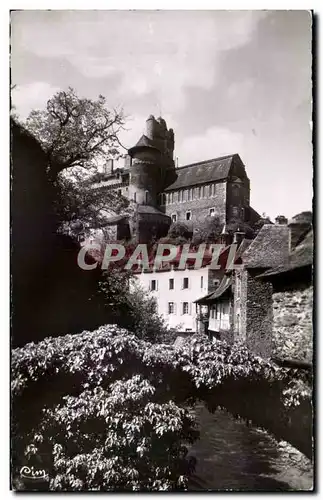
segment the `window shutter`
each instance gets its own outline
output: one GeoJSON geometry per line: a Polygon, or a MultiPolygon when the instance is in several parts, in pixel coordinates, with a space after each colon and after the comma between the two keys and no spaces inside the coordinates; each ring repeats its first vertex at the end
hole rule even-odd
{"type": "Polygon", "coordinates": [[[182,302],[180,303],[181,307],[181,311],[180,314],[183,315],[183,313],[184,303],[182,302]]]}
{"type": "Polygon", "coordinates": [[[157,292],[158,290],[158,280],[156,280],[156,286],[155,284],[156,288],[155,288],[157,292]]]}
{"type": "Polygon", "coordinates": [[[192,312],[192,304],[190,301],[188,305],[189,306],[189,310],[188,311],[191,316],[192,312]]]}
{"type": "Polygon", "coordinates": [[[177,312],[177,303],[174,303],[174,313],[176,316],[177,312]]]}

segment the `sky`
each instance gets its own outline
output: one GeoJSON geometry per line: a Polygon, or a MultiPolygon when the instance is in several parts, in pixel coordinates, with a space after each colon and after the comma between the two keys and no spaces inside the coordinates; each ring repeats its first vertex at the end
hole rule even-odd
{"type": "Polygon", "coordinates": [[[280,214],[290,218],[299,212],[312,209],[312,144],[311,17],[308,11],[215,11],[118,11],[39,10],[11,12],[11,82],[16,86],[11,98],[18,113],[24,120],[32,109],[44,109],[49,98],[57,91],[73,87],[79,96],[96,99],[100,93],[105,96],[109,107],[122,106],[128,118],[121,140],[128,147],[133,146],[144,132],[146,119],[151,114],[163,117],[175,133],[175,152],[179,166],[238,152],[245,165],[251,188],[251,204],[260,214],[264,213],[273,219],[280,214]]]}

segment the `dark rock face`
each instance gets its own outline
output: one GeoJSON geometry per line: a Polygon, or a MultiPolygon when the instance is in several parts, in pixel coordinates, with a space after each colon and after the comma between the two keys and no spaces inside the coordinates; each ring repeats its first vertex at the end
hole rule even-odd
{"type": "Polygon", "coordinates": [[[11,298],[11,338],[13,347],[20,346],[31,341],[38,341],[48,336],[58,336],[94,328],[105,322],[109,322],[106,310],[93,297],[96,293],[100,270],[84,271],[77,265],[77,258],[80,246],[70,238],[57,234],[57,222],[54,209],[55,189],[46,174],[46,155],[36,140],[20,126],[13,122],[11,141],[12,192],[11,203],[11,227],[12,231],[11,244],[12,249],[11,272],[12,283],[11,298]]]}

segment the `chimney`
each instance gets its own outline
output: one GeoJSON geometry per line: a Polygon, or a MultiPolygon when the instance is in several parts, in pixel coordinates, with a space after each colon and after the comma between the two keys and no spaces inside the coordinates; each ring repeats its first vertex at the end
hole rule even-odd
{"type": "Polygon", "coordinates": [[[220,237],[220,243],[226,245],[230,244],[229,243],[229,237],[230,237],[229,233],[228,233],[226,228],[226,224],[224,224],[220,237]]]}
{"type": "Polygon", "coordinates": [[[234,234],[233,239],[233,243],[238,245],[239,246],[244,238],[245,236],[245,232],[241,231],[238,229],[234,234]]]}
{"type": "Polygon", "coordinates": [[[108,159],[105,166],[105,174],[107,175],[111,175],[113,172],[113,159],[108,159]]]}
{"type": "Polygon", "coordinates": [[[307,232],[311,229],[312,225],[312,216],[310,212],[309,216],[307,213],[305,217],[302,217],[303,214],[294,217],[289,221],[288,225],[290,233],[290,248],[292,251],[302,239],[307,232]]]}
{"type": "Polygon", "coordinates": [[[282,215],[278,215],[275,219],[276,226],[277,225],[287,225],[288,221],[286,217],[282,215]]]}
{"type": "Polygon", "coordinates": [[[128,169],[129,168],[131,167],[131,156],[127,154],[125,157],[124,162],[124,168],[128,169]]]}

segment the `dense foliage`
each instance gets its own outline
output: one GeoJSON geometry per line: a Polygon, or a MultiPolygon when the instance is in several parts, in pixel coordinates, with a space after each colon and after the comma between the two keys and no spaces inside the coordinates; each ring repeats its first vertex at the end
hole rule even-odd
{"type": "Polygon", "coordinates": [[[66,91],[58,91],[47,103],[46,110],[33,110],[28,117],[24,125],[29,132],[37,139],[47,154],[50,177],[55,180],[60,171],[74,167],[90,169],[96,166],[99,160],[105,161],[107,157],[118,155],[119,141],[118,135],[124,124],[124,116],[122,110],[107,110],[105,97],[100,95],[96,101],[86,98],[80,98],[71,87],[66,91]]]}
{"type": "Polygon", "coordinates": [[[211,343],[207,338],[195,336],[185,342],[178,348],[164,344],[151,344],[115,326],[104,326],[95,331],[55,338],[48,338],[38,344],[29,344],[12,352],[12,379],[14,426],[13,437],[13,467],[17,473],[23,464],[33,465],[48,471],[50,490],[165,490],[186,488],[186,478],[183,459],[185,446],[197,438],[196,425],[187,407],[227,380],[243,380],[249,378],[270,381],[286,376],[285,370],[251,355],[245,348],[219,342],[211,343]]]}
{"type": "Polygon", "coordinates": [[[169,328],[165,320],[159,314],[156,299],[149,292],[144,290],[140,285],[135,275],[130,271],[124,271],[120,272],[117,268],[112,268],[107,271],[103,271],[99,284],[99,292],[105,306],[114,317],[117,324],[121,327],[128,329],[141,339],[156,343],[174,341],[176,337],[176,331],[169,328]]]}

